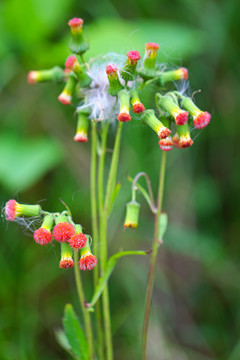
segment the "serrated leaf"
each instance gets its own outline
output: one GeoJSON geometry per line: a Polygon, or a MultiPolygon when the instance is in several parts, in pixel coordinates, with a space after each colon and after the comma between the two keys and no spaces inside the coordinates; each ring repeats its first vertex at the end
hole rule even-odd
{"type": "Polygon", "coordinates": [[[82,360],[88,360],[89,358],[87,341],[84,332],[81,327],[73,308],[71,304],[66,304],[64,311],[64,317],[63,321],[65,333],[67,339],[71,347],[72,352],[82,360]]]}

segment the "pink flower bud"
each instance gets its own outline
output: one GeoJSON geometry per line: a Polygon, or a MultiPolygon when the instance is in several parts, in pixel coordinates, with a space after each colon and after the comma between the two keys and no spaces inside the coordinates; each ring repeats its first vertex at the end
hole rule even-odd
{"type": "Polygon", "coordinates": [[[74,235],[70,238],[69,243],[70,247],[73,249],[79,249],[83,248],[86,244],[87,240],[87,238],[83,233],[79,233],[74,235]]]}

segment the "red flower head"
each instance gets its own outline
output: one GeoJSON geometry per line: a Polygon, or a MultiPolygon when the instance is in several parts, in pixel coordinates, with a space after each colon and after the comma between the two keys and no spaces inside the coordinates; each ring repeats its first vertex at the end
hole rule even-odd
{"type": "Polygon", "coordinates": [[[5,209],[5,215],[7,220],[10,221],[14,221],[14,219],[15,219],[17,215],[16,214],[17,210],[16,205],[17,207],[17,202],[14,200],[13,199],[9,200],[6,204],[5,209]]]}
{"type": "Polygon", "coordinates": [[[160,47],[159,44],[152,42],[148,42],[150,43],[146,43],[145,46],[146,50],[152,50],[157,51],[159,48],[160,47]]]}
{"type": "Polygon", "coordinates": [[[56,224],[53,230],[53,236],[57,241],[62,242],[66,242],[75,234],[75,230],[74,226],[66,221],[62,222],[60,222],[56,224]]]}
{"type": "Polygon", "coordinates": [[[129,113],[127,112],[122,112],[118,115],[117,119],[122,122],[127,122],[131,120],[131,117],[129,113]]]}
{"type": "Polygon", "coordinates": [[[106,66],[106,72],[108,75],[115,74],[118,70],[118,68],[114,65],[112,65],[110,64],[106,66]]]}
{"type": "Polygon", "coordinates": [[[84,23],[83,19],[79,18],[73,18],[69,20],[68,24],[71,28],[82,27],[83,23],[84,23]]]}
{"type": "Polygon", "coordinates": [[[41,209],[40,205],[34,205],[22,204],[18,203],[13,199],[11,199],[6,203],[5,208],[5,214],[6,220],[10,221],[14,221],[17,217],[24,216],[32,217],[39,216],[41,213],[42,209],[41,209]]]}
{"type": "Polygon", "coordinates": [[[211,117],[211,115],[207,112],[200,111],[196,116],[193,116],[194,120],[194,125],[197,129],[201,129],[205,127],[209,124],[211,117]]]}
{"type": "Polygon", "coordinates": [[[69,56],[65,62],[65,66],[67,69],[71,69],[72,70],[75,64],[78,63],[77,59],[75,55],[70,55],[72,56],[69,56]]]}
{"type": "Polygon", "coordinates": [[[88,255],[83,255],[80,260],[79,263],[79,269],[82,270],[91,270],[96,266],[97,262],[97,258],[93,255],[91,253],[88,255]]]}
{"type": "Polygon", "coordinates": [[[46,245],[52,242],[52,235],[50,231],[44,228],[38,228],[34,233],[34,238],[35,242],[41,245],[46,245]]]}
{"type": "Polygon", "coordinates": [[[176,116],[173,117],[175,117],[175,121],[177,125],[182,125],[186,124],[188,117],[188,111],[183,111],[179,112],[176,116]]]}
{"type": "Polygon", "coordinates": [[[171,151],[173,147],[173,142],[170,136],[164,139],[161,139],[159,142],[160,149],[163,151],[171,151]]]}
{"type": "Polygon", "coordinates": [[[139,52],[134,50],[133,51],[129,51],[127,54],[128,59],[132,62],[137,63],[140,59],[141,57],[139,52]]]}
{"type": "Polygon", "coordinates": [[[59,262],[59,267],[61,268],[68,269],[73,267],[74,265],[74,263],[72,259],[71,258],[69,259],[64,259],[59,262]]]}
{"type": "Polygon", "coordinates": [[[79,249],[83,248],[86,244],[87,240],[87,238],[83,233],[79,233],[74,235],[70,238],[69,243],[70,247],[73,249],[79,249]]]}

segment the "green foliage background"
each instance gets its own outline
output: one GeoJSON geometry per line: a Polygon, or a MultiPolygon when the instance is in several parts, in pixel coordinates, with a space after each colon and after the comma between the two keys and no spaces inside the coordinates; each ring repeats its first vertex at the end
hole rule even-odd
{"type": "MultiPolygon", "coordinates": [[[[71,207],[74,217],[84,225],[87,233],[91,233],[89,186],[89,144],[81,145],[71,141],[76,127],[72,108],[66,108],[56,100],[62,88],[48,83],[30,87],[25,78],[29,69],[39,69],[63,63],[68,53],[68,19],[75,16],[84,17],[91,46],[89,57],[109,51],[125,53],[134,48],[143,53],[146,40],[160,43],[160,59],[172,66],[181,65],[189,68],[191,91],[202,90],[195,98],[201,108],[212,113],[212,122],[195,139],[192,149],[180,151],[174,150],[168,155],[167,180],[164,207],[169,216],[169,226],[158,259],[149,341],[149,360],[206,359],[238,360],[240,356],[240,289],[239,236],[240,232],[239,183],[240,179],[239,154],[239,40],[238,1],[188,0],[134,0],[89,2],[69,0],[4,0],[0,5],[0,59],[1,121],[0,144],[0,186],[1,204],[13,197],[23,202],[35,203],[41,201],[43,208],[54,211],[62,208],[59,196],[71,207]]],[[[1,245],[0,260],[1,283],[0,288],[1,307],[0,326],[0,360],[66,359],[66,355],[55,342],[54,330],[60,328],[65,303],[72,302],[79,312],[72,272],[59,271],[59,247],[43,248],[33,242],[30,231],[2,220],[0,226],[1,245]]],[[[121,249],[145,249],[150,247],[153,231],[153,221],[146,204],[142,201],[140,227],[134,231],[123,231],[125,203],[130,200],[130,186],[126,178],[144,170],[150,175],[156,193],[160,154],[158,145],[152,132],[145,127],[128,124],[124,129],[119,175],[122,186],[110,223],[110,255],[121,249]]],[[[110,281],[111,306],[114,337],[115,359],[135,360],[140,358],[140,338],[149,258],[134,258],[121,259],[110,281]]],[[[89,299],[91,295],[91,274],[84,274],[85,286],[89,299]]]]}

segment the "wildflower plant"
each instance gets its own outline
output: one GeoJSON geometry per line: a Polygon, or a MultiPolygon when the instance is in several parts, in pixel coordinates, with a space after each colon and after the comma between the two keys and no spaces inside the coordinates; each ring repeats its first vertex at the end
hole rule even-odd
{"type": "Polygon", "coordinates": [[[13,199],[8,201],[5,206],[5,217],[9,221],[27,217],[41,219],[41,225],[35,231],[33,237],[36,243],[43,246],[50,246],[54,243],[60,247],[59,269],[74,269],[77,291],[83,315],[84,327],[83,331],[71,306],[66,305],[64,320],[65,337],[69,345],[70,352],[74,358],[83,359],[113,360],[113,355],[108,285],[108,280],[118,260],[123,256],[151,254],[150,265],[146,297],[142,342],[142,359],[146,359],[147,337],[157,253],[167,227],[167,215],[162,212],[166,163],[166,153],[174,149],[184,149],[193,145],[191,134],[192,128],[201,129],[208,125],[211,116],[208,112],[200,110],[191,98],[176,89],[176,81],[188,81],[188,72],[186,68],[168,69],[157,62],[159,44],[150,42],[145,45],[145,52],[141,57],[141,49],[133,49],[125,55],[111,53],[97,57],[85,62],[84,55],[89,46],[84,30],[84,21],[80,18],[73,18],[68,23],[70,30],[70,46],[71,53],[65,62],[65,68],[56,66],[51,69],[29,71],[28,80],[30,85],[40,82],[57,82],[63,87],[58,99],[64,106],[74,104],[73,112],[76,120],[76,133],[72,135],[75,142],[84,143],[91,139],[91,180],[90,184],[92,232],[91,236],[83,233],[83,226],[75,222],[67,205],[65,211],[52,213],[44,210],[38,205],[19,204],[13,199]],[[137,191],[142,194],[147,202],[154,217],[154,236],[151,250],[123,251],[108,258],[108,221],[116,198],[121,188],[117,179],[122,129],[132,120],[139,126],[149,126],[153,131],[153,136],[158,143],[161,161],[157,199],[154,200],[150,179],[146,173],[142,172],[129,180],[132,184],[132,196],[126,207],[125,228],[137,228],[140,214],[140,204],[136,199],[137,191]],[[117,123],[117,128],[110,166],[106,184],[103,177],[106,171],[105,160],[109,128],[112,123],[117,123]],[[93,270],[94,291],[89,302],[85,297],[80,272],[93,270]],[[153,96],[155,106],[151,109],[146,108],[142,96],[143,88],[147,90],[149,84],[154,84],[156,90],[153,96]],[[142,176],[146,178],[147,189],[138,184],[138,180],[142,176]],[[94,319],[96,335],[91,324],[94,319]],[[94,317],[89,314],[94,311],[94,317]],[[99,298],[103,299],[100,305],[99,298]]]}

